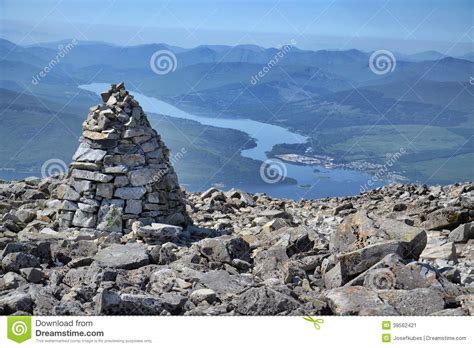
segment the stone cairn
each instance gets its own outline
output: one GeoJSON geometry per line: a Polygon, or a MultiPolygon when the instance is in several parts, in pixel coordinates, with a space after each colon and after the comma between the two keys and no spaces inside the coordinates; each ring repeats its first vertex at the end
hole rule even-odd
{"type": "Polygon", "coordinates": [[[57,196],[62,202],[59,214],[59,230],[73,228],[94,229],[99,231],[129,233],[133,222],[139,221],[144,225],[155,223],[164,223],[183,226],[188,223],[183,192],[180,188],[176,174],[169,160],[169,151],[149,122],[138,102],[126,91],[124,83],[112,84],[108,91],[101,93],[103,104],[90,108],[88,116],[83,125],[83,131],[79,146],[70,165],[66,182],[58,187],[57,196]]]}

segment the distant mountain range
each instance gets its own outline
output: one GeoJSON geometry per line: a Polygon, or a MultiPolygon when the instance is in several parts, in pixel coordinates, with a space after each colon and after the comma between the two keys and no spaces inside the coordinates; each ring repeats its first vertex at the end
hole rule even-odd
{"type": "MultiPolygon", "coordinates": [[[[341,162],[364,161],[382,164],[389,155],[405,145],[409,152],[392,167],[414,181],[437,183],[473,180],[474,147],[472,136],[474,132],[473,98],[474,88],[470,81],[474,75],[474,51],[456,58],[436,51],[429,51],[412,54],[392,53],[396,60],[393,71],[378,75],[371,70],[369,62],[372,53],[353,49],[341,51],[327,50],[311,51],[291,47],[286,50],[248,45],[230,46],[204,45],[189,49],[163,44],[155,44],[121,47],[105,43],[67,40],[28,46],[20,46],[0,38],[0,87],[1,91],[0,132],[0,161],[13,167],[36,168],[46,159],[57,156],[68,161],[76,145],[74,137],[59,129],[45,135],[34,135],[55,114],[63,122],[77,132],[89,106],[98,102],[97,96],[77,88],[81,83],[125,81],[129,89],[165,100],[185,110],[212,117],[247,118],[280,125],[309,137],[308,146],[317,154],[331,155],[341,162]],[[165,75],[155,75],[150,66],[150,60],[154,53],[161,50],[172,51],[176,58],[176,70],[165,75]],[[26,142],[29,150],[35,150],[35,155],[12,158],[12,153],[26,142]],[[278,62],[269,64],[280,54],[278,62]],[[67,47],[68,52],[58,57],[67,47]],[[266,70],[262,77],[254,78],[266,70]],[[47,66],[49,71],[41,76],[47,66]]],[[[239,177],[239,169],[246,180],[253,180],[248,167],[259,165],[238,157],[232,172],[224,170],[222,180],[239,177]]],[[[226,139],[221,139],[205,144],[213,149],[208,169],[220,165],[218,158],[225,158],[228,153],[216,151],[226,139]]],[[[226,145],[226,151],[237,150],[249,139],[243,134],[231,137],[234,143],[226,145]]],[[[189,179],[198,184],[206,173],[196,175],[188,171],[189,179]]],[[[193,127],[182,127],[188,131],[193,127]]]]}
{"type": "MultiPolygon", "coordinates": [[[[199,63],[206,55],[206,51],[208,56],[217,58],[233,53],[224,61],[243,61],[242,58],[253,53],[256,60],[259,56],[272,55],[280,49],[277,47],[265,48],[257,45],[245,44],[233,46],[223,45],[202,45],[192,48],[184,48],[163,43],[127,46],[123,47],[108,43],[99,41],[77,41],[79,46],[84,46],[104,48],[107,47],[111,49],[138,51],[142,52],[147,51],[152,53],[159,49],[167,49],[177,54],[187,53],[199,59],[199,63]]],[[[437,60],[449,57],[470,60],[474,59],[474,51],[459,55],[444,54],[434,50],[430,50],[409,54],[398,52],[394,52],[395,56],[405,61],[418,61],[437,60]]],[[[318,50],[316,51],[300,49],[296,47],[292,47],[292,51],[308,55],[323,55],[329,52],[334,52],[345,53],[346,56],[363,57],[367,57],[372,52],[364,52],[356,49],[342,50],[318,50]]],[[[70,43],[74,39],[65,40],[26,45],[23,47],[28,48],[48,48],[56,51],[60,46],[64,46],[70,43]]],[[[12,45],[8,40],[0,39],[12,45]]],[[[263,62],[259,60],[254,62],[263,62]]]]}

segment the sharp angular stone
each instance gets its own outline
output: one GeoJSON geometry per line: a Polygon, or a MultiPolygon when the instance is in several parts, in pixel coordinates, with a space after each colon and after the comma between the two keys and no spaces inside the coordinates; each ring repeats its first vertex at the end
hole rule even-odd
{"type": "Polygon", "coordinates": [[[0,296],[0,308],[3,308],[2,314],[12,314],[16,312],[23,312],[32,313],[34,304],[30,295],[19,291],[14,291],[0,296]]]}
{"type": "Polygon", "coordinates": [[[22,285],[26,284],[26,279],[16,273],[12,272],[6,272],[8,273],[4,274],[2,278],[0,278],[0,290],[6,290],[15,289],[22,285]]]}
{"type": "Polygon", "coordinates": [[[86,212],[81,210],[77,210],[74,215],[73,222],[72,222],[74,226],[89,228],[95,227],[96,223],[96,216],[95,214],[86,212]]]}
{"type": "Polygon", "coordinates": [[[81,143],[75,154],[73,156],[73,160],[76,161],[83,162],[81,161],[91,162],[95,162],[100,161],[103,159],[107,152],[103,150],[93,149],[89,147],[87,143],[81,143]]]}
{"type": "Polygon", "coordinates": [[[84,192],[92,190],[94,186],[93,182],[86,180],[75,180],[73,183],[73,188],[80,194],[84,193],[84,192]]]}
{"type": "Polygon", "coordinates": [[[285,314],[294,309],[298,308],[299,304],[294,298],[267,287],[261,287],[257,288],[252,288],[246,291],[240,296],[236,302],[236,312],[245,315],[278,315],[285,314]]]}
{"type": "Polygon", "coordinates": [[[468,214],[467,212],[463,212],[453,208],[442,208],[428,214],[424,223],[424,227],[429,230],[438,230],[455,227],[459,225],[460,223],[467,222],[468,214]]]}
{"type": "Polygon", "coordinates": [[[421,255],[421,258],[427,260],[433,260],[440,259],[451,260],[457,262],[457,258],[456,249],[454,243],[446,241],[445,242],[435,243],[429,243],[426,248],[421,255]]]}
{"type": "Polygon", "coordinates": [[[374,265],[387,255],[394,253],[403,256],[407,254],[407,246],[402,243],[404,242],[394,241],[388,241],[370,245],[364,248],[354,251],[337,255],[336,258],[341,264],[342,272],[349,276],[354,276],[365,271],[374,265]]]}
{"type": "Polygon", "coordinates": [[[286,272],[289,259],[286,250],[286,245],[282,244],[277,244],[273,246],[267,250],[261,250],[256,253],[254,260],[255,265],[254,266],[253,274],[258,277],[262,279],[267,280],[275,279],[280,282],[284,282],[286,276],[286,272]]]}
{"type": "Polygon", "coordinates": [[[140,154],[125,154],[123,155],[111,155],[105,156],[104,161],[104,166],[111,167],[121,165],[127,168],[131,168],[147,164],[146,163],[145,156],[140,154]]]}
{"type": "Polygon", "coordinates": [[[290,216],[287,212],[278,210],[265,210],[259,214],[259,216],[264,217],[271,219],[281,218],[284,219],[288,219],[290,216]]]}
{"type": "Polygon", "coordinates": [[[209,198],[215,193],[220,192],[217,188],[213,187],[211,187],[201,194],[200,198],[203,200],[209,198]]]}
{"type": "Polygon", "coordinates": [[[161,177],[159,170],[155,170],[150,168],[142,168],[144,169],[140,169],[132,171],[128,173],[128,177],[131,185],[134,186],[141,186],[152,183],[159,180],[161,177]]]}
{"type": "Polygon", "coordinates": [[[411,262],[407,263],[402,257],[396,254],[389,254],[368,270],[350,281],[345,286],[363,285],[374,290],[401,289],[410,289],[435,286],[441,286],[437,280],[438,274],[433,268],[426,264],[418,262],[411,262]]]}
{"type": "Polygon", "coordinates": [[[142,212],[142,201],[140,200],[127,200],[126,202],[125,213],[130,214],[138,215],[139,214],[142,212]]]}
{"type": "Polygon", "coordinates": [[[78,203],[78,207],[82,212],[89,213],[95,213],[97,211],[97,207],[96,205],[92,205],[83,203],[78,203]]]}
{"type": "Polygon", "coordinates": [[[129,180],[128,180],[127,176],[123,175],[124,176],[116,176],[114,182],[114,186],[117,187],[123,187],[128,185],[129,184],[129,180]]]}
{"type": "Polygon", "coordinates": [[[438,274],[434,268],[426,264],[418,262],[411,262],[404,266],[393,270],[394,277],[396,281],[395,287],[398,289],[403,289],[408,290],[420,288],[426,288],[431,287],[438,286],[438,274]]]}
{"type": "Polygon", "coordinates": [[[101,183],[97,185],[97,188],[96,195],[107,199],[112,199],[114,191],[114,184],[109,183],[105,184],[101,183]]]}
{"type": "Polygon", "coordinates": [[[83,132],[83,136],[86,138],[93,140],[113,140],[118,139],[118,135],[116,133],[104,132],[99,132],[89,131],[87,130],[83,132]]]}
{"type": "Polygon", "coordinates": [[[112,105],[117,103],[117,100],[113,95],[109,97],[106,103],[110,105],[112,105]]]}
{"type": "Polygon", "coordinates": [[[113,178],[113,176],[97,172],[89,171],[84,170],[74,169],[71,175],[73,178],[82,179],[100,182],[104,182],[105,183],[111,181],[113,178]]]}
{"type": "Polygon", "coordinates": [[[111,94],[111,91],[105,91],[101,93],[100,94],[103,102],[107,102],[107,101],[109,98],[111,94]]]}
{"type": "Polygon", "coordinates": [[[439,291],[437,290],[425,288],[418,288],[420,289],[406,290],[385,290],[378,293],[379,298],[392,306],[399,314],[404,315],[418,316],[421,315],[428,315],[439,311],[445,309],[445,302],[443,297],[439,291]]]}
{"type": "Polygon", "coordinates": [[[178,240],[182,232],[182,228],[178,226],[164,224],[158,223],[154,223],[150,226],[145,226],[137,228],[137,235],[147,241],[170,242],[178,240]]]}
{"type": "Polygon", "coordinates": [[[67,200],[64,200],[60,206],[63,211],[76,211],[78,208],[78,204],[67,200]]]}
{"type": "Polygon", "coordinates": [[[272,220],[267,223],[262,227],[262,231],[265,233],[270,233],[281,228],[289,226],[285,219],[279,218],[277,218],[272,220]]]}
{"type": "Polygon", "coordinates": [[[344,285],[346,283],[347,279],[347,275],[343,273],[344,271],[342,267],[340,262],[337,262],[335,266],[328,270],[324,273],[324,280],[326,288],[330,289],[340,287],[344,285]]]}
{"type": "Polygon", "coordinates": [[[230,191],[226,192],[226,196],[230,198],[231,199],[236,199],[244,206],[255,206],[256,204],[252,196],[245,192],[237,189],[231,189],[230,191]]]}
{"type": "Polygon", "coordinates": [[[21,273],[28,282],[36,283],[40,283],[42,282],[44,278],[44,274],[41,269],[29,267],[30,268],[23,268],[21,269],[21,273]]]}
{"type": "Polygon", "coordinates": [[[114,244],[101,250],[94,256],[94,260],[102,267],[106,267],[126,269],[135,269],[149,264],[149,257],[146,251],[146,247],[138,244],[128,244],[124,245],[118,244],[114,244]]]}
{"type": "Polygon", "coordinates": [[[118,198],[125,199],[140,199],[145,195],[146,191],[147,190],[143,187],[120,187],[115,190],[115,192],[114,196],[118,198]]]}
{"type": "Polygon", "coordinates": [[[450,233],[448,237],[448,240],[454,242],[466,242],[470,239],[474,239],[474,223],[470,222],[470,223],[463,224],[459,226],[450,233]]]}
{"type": "Polygon", "coordinates": [[[147,196],[147,201],[150,203],[160,203],[160,196],[158,192],[152,192],[154,193],[149,193],[147,196]]]}
{"type": "Polygon", "coordinates": [[[394,240],[401,241],[406,243],[407,251],[406,258],[412,258],[417,259],[420,255],[426,246],[427,242],[427,236],[426,232],[422,229],[414,227],[408,225],[403,222],[391,219],[380,219],[379,222],[380,230],[384,231],[387,235],[389,240],[394,240]]]}
{"type": "Polygon", "coordinates": [[[40,265],[38,260],[35,256],[22,252],[15,252],[7,255],[2,259],[2,268],[7,272],[14,272],[18,273],[22,268],[35,267],[39,267],[40,265]]]}
{"type": "Polygon", "coordinates": [[[200,289],[192,292],[189,297],[192,302],[196,304],[198,304],[201,302],[206,301],[210,304],[214,303],[216,300],[216,293],[214,290],[210,289],[200,289]]]}
{"type": "Polygon", "coordinates": [[[225,244],[223,240],[215,238],[208,238],[200,241],[198,244],[201,254],[204,256],[210,261],[222,263],[231,263],[231,258],[225,244]]]}
{"type": "Polygon", "coordinates": [[[63,184],[58,187],[58,190],[57,194],[59,199],[61,199],[71,201],[78,201],[80,197],[80,194],[75,191],[74,189],[67,185],[63,184]]]}
{"type": "Polygon", "coordinates": [[[109,200],[104,199],[101,204],[98,215],[97,228],[99,230],[111,232],[122,232],[122,218],[124,207],[124,201],[119,199],[115,199],[109,200]]]}
{"type": "Polygon", "coordinates": [[[397,311],[389,305],[384,304],[375,291],[359,286],[354,286],[352,287],[339,288],[329,291],[327,295],[326,295],[330,309],[335,315],[398,315],[397,311]]]}
{"type": "Polygon", "coordinates": [[[330,250],[333,252],[345,252],[352,251],[374,244],[386,241],[399,241],[404,243],[411,255],[406,255],[417,259],[426,246],[427,238],[426,232],[422,229],[410,226],[400,221],[393,219],[382,218],[375,221],[368,217],[366,211],[362,210],[354,214],[347,216],[339,227],[336,233],[331,236],[330,250]]]}

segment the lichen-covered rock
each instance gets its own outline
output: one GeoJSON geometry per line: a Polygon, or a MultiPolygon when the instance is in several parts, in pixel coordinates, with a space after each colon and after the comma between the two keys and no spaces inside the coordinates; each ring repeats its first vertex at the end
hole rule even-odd
{"type": "Polygon", "coordinates": [[[100,207],[99,212],[97,217],[98,219],[97,229],[102,231],[113,232],[122,232],[123,220],[123,213],[125,202],[119,199],[115,199],[111,200],[103,200],[100,207]]]}
{"type": "Polygon", "coordinates": [[[146,247],[138,244],[128,244],[124,245],[118,244],[114,244],[101,250],[95,255],[94,259],[100,266],[105,267],[128,269],[135,269],[147,265],[149,262],[149,257],[146,251],[146,247]]]}
{"type": "Polygon", "coordinates": [[[359,286],[354,286],[352,287],[339,288],[329,291],[327,295],[326,295],[330,309],[334,314],[341,315],[396,315],[398,314],[393,307],[384,303],[374,290],[359,286]]]}
{"type": "Polygon", "coordinates": [[[470,222],[470,223],[463,224],[459,226],[449,233],[448,240],[454,242],[466,242],[470,239],[474,239],[474,223],[470,222]]]}
{"type": "Polygon", "coordinates": [[[392,290],[380,291],[378,295],[381,299],[390,304],[400,315],[428,315],[439,311],[445,308],[445,301],[440,291],[426,288],[417,288],[419,289],[405,290],[392,290]]]}
{"type": "Polygon", "coordinates": [[[33,303],[32,299],[30,295],[24,292],[17,290],[4,294],[0,294],[0,314],[4,315],[8,314],[12,314],[16,312],[24,312],[32,314],[33,310],[33,303]]]}
{"type": "Polygon", "coordinates": [[[393,219],[381,218],[374,220],[369,217],[366,211],[362,210],[345,218],[344,222],[340,225],[336,233],[332,234],[330,247],[331,251],[340,253],[353,251],[375,244],[387,241],[399,241],[406,245],[406,250],[411,255],[405,255],[417,259],[426,246],[427,238],[426,232],[422,229],[408,225],[404,222],[393,219]]]}
{"type": "Polygon", "coordinates": [[[299,307],[299,302],[292,297],[267,287],[260,287],[258,288],[252,288],[243,293],[236,302],[236,309],[237,313],[245,315],[284,315],[299,307]]]}
{"type": "Polygon", "coordinates": [[[24,268],[35,267],[39,267],[40,264],[37,258],[33,255],[22,252],[14,252],[7,255],[3,258],[1,262],[3,270],[7,272],[14,272],[19,273],[20,269],[24,268]]]}
{"type": "Polygon", "coordinates": [[[466,211],[454,208],[443,208],[432,212],[427,215],[426,220],[423,224],[424,227],[430,230],[440,230],[446,228],[450,228],[458,226],[461,223],[467,222],[469,218],[469,213],[466,211]]]}
{"type": "Polygon", "coordinates": [[[146,241],[153,242],[172,242],[178,240],[182,232],[182,228],[178,226],[171,225],[159,223],[153,223],[149,226],[142,226],[137,228],[136,233],[139,237],[146,241]]]}
{"type": "Polygon", "coordinates": [[[214,290],[210,289],[200,289],[193,291],[189,296],[189,298],[193,303],[198,304],[204,301],[206,301],[210,304],[211,304],[216,301],[216,293],[214,290]]]}
{"type": "Polygon", "coordinates": [[[160,315],[164,309],[163,301],[159,298],[151,295],[139,294],[132,294],[126,293],[120,294],[110,290],[103,290],[97,295],[95,303],[95,314],[98,315],[102,314],[117,315],[160,315]]]}

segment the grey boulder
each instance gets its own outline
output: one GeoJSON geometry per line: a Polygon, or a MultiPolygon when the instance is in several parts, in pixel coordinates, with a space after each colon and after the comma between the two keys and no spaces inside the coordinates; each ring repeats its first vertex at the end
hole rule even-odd
{"type": "Polygon", "coordinates": [[[107,267],[125,269],[135,269],[149,264],[149,257],[146,251],[146,247],[138,244],[112,244],[112,245],[101,250],[94,256],[94,260],[102,267],[107,267]]]}

